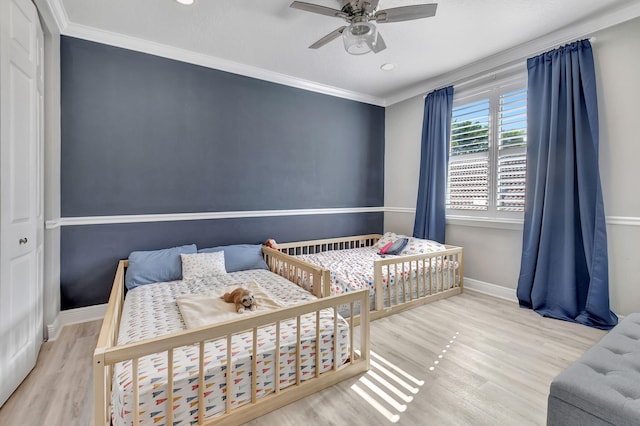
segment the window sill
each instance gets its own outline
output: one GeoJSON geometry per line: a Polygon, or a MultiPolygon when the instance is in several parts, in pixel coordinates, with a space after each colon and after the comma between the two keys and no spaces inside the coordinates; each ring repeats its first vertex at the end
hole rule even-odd
{"type": "Polygon", "coordinates": [[[482,217],[456,216],[446,216],[446,225],[466,226],[469,227],[487,228],[511,230],[522,230],[524,221],[523,219],[515,219],[499,218],[501,219],[482,217]]]}

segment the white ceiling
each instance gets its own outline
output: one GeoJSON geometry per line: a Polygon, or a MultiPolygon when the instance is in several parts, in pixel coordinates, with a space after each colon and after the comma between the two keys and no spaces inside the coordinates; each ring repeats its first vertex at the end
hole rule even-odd
{"type": "MultiPolygon", "coordinates": [[[[77,35],[90,34],[96,42],[119,36],[120,45],[140,50],[146,40],[150,45],[176,48],[202,58],[210,58],[214,67],[254,76],[264,73],[267,80],[282,82],[288,79],[317,86],[316,90],[336,93],[356,99],[373,99],[372,103],[387,104],[386,100],[423,82],[454,71],[481,59],[581,23],[599,23],[602,16],[632,9],[635,14],[639,0],[440,0],[435,17],[412,21],[376,25],[387,43],[387,49],[377,54],[353,56],[345,52],[340,38],[317,50],[308,49],[309,45],[344,24],[343,20],[289,8],[290,0],[197,0],[193,6],[183,6],[171,0],[47,0],[62,26],[62,34],[77,35]],[[379,66],[388,62],[396,64],[396,69],[390,72],[382,71],[379,66]]],[[[380,0],[379,9],[422,3],[418,0],[380,0]]],[[[339,8],[339,0],[306,0],[327,7],[339,8]]]]}

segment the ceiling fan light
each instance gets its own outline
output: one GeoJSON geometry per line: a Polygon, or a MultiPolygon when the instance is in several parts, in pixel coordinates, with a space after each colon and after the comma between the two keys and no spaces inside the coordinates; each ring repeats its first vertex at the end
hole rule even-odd
{"type": "Polygon", "coordinates": [[[345,49],[348,53],[355,55],[365,54],[371,51],[375,46],[377,38],[377,29],[372,23],[366,22],[354,22],[342,32],[345,49]]]}

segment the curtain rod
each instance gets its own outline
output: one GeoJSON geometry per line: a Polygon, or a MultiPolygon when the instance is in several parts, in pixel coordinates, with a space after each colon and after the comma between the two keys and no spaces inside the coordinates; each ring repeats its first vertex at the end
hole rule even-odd
{"type": "MultiPolygon", "coordinates": [[[[492,74],[507,72],[522,66],[522,59],[523,58],[508,62],[500,66],[493,68],[487,72],[483,72],[478,75],[462,78],[455,80],[446,86],[453,86],[457,88],[462,88],[481,80],[485,79],[492,74]]],[[[555,48],[545,48],[537,51],[532,54],[526,55],[528,57],[533,57],[553,49],[555,48]]],[[[593,43],[596,41],[596,37],[588,37],[589,42],[593,43]]],[[[437,89],[432,89],[422,95],[424,99],[428,94],[437,89]]],[[[580,38],[574,41],[583,40],[586,38],[580,38]]],[[[562,45],[569,44],[571,43],[565,43],[562,45]]]]}

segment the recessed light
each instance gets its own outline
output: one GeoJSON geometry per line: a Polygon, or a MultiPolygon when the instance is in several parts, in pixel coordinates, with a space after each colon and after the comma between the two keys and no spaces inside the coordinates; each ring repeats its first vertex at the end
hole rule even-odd
{"type": "Polygon", "coordinates": [[[190,5],[194,4],[195,0],[175,0],[179,3],[185,5],[190,5]]]}
{"type": "Polygon", "coordinates": [[[381,70],[386,71],[390,71],[395,69],[396,65],[397,64],[391,63],[385,63],[380,66],[380,68],[381,70]]]}

